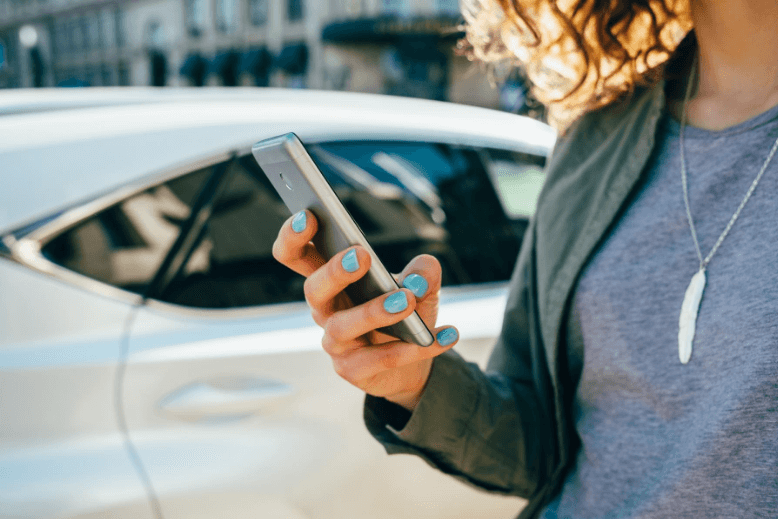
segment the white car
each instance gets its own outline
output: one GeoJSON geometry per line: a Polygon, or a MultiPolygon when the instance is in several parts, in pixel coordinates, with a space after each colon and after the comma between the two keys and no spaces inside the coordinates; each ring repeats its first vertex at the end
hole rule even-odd
{"type": "Polygon", "coordinates": [[[542,166],[556,138],[552,128],[535,120],[485,109],[405,98],[344,93],[263,89],[91,89],[87,90],[5,91],[0,98],[0,518],[179,518],[346,519],[514,517],[524,502],[476,491],[408,456],[388,457],[362,425],[362,393],[335,375],[302,297],[302,279],[271,259],[271,244],[288,213],[250,155],[250,145],[262,139],[293,131],[303,140],[391,272],[398,272],[413,256],[427,251],[442,260],[445,275],[439,322],[457,325],[461,333],[460,353],[482,364],[500,328],[508,279],[542,180],[542,166]]]}

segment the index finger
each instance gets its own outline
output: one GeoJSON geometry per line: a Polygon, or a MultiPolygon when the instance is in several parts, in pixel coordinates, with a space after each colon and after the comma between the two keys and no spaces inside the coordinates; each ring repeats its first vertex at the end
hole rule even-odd
{"type": "Polygon", "coordinates": [[[327,262],[311,242],[318,229],[318,223],[314,215],[308,210],[298,212],[292,216],[283,224],[273,245],[272,250],[273,257],[281,263],[299,274],[307,277],[327,262]]]}

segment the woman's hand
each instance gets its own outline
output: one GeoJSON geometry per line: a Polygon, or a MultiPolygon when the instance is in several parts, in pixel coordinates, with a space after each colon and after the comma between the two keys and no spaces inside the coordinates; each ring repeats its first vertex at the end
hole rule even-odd
{"type": "Polygon", "coordinates": [[[335,370],[345,380],[369,394],[390,400],[410,410],[414,409],[420,398],[430,373],[433,359],[454,345],[459,337],[454,327],[434,328],[437,317],[441,279],[441,266],[433,256],[421,255],[414,259],[396,279],[404,288],[381,296],[355,307],[343,290],[366,274],[372,262],[369,254],[359,246],[353,247],[339,253],[327,263],[311,242],[319,226],[311,211],[304,211],[290,218],[281,229],[273,247],[273,255],[278,261],[307,278],[305,284],[305,297],[311,308],[314,321],[324,329],[323,348],[331,356],[335,370]],[[409,316],[415,310],[436,337],[435,344],[425,348],[398,340],[375,330],[396,323],[409,316]]]}

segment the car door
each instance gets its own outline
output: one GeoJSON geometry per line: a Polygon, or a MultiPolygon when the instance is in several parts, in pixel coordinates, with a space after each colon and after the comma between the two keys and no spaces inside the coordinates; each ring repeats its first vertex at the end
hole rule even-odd
{"type": "MultiPolygon", "coordinates": [[[[100,218],[110,223],[112,240],[123,243],[111,260],[114,285],[143,296],[146,303],[134,311],[128,327],[126,366],[121,380],[124,412],[132,443],[165,517],[204,518],[214,516],[279,518],[392,517],[409,514],[424,517],[465,517],[488,509],[493,517],[513,517],[519,505],[515,500],[481,494],[433,470],[414,458],[389,459],[361,424],[362,393],[338,378],[320,347],[321,332],[312,321],[302,296],[303,279],[271,259],[272,241],[288,213],[249,154],[243,153],[207,164],[136,193],[108,209],[100,218]]],[[[458,325],[462,338],[457,348],[473,360],[483,361],[498,331],[505,299],[504,284],[512,269],[525,219],[509,218],[492,179],[500,160],[491,160],[490,151],[436,143],[343,141],[317,143],[310,151],[391,272],[397,272],[418,253],[436,254],[445,269],[441,319],[458,325]]],[[[95,274],[106,265],[94,264],[95,274]]]]}
{"type": "Polygon", "coordinates": [[[132,305],[111,300],[30,270],[24,266],[0,256],[0,423],[0,518],[66,519],[109,516],[119,519],[152,518],[145,491],[125,448],[124,439],[116,424],[114,377],[124,326],[132,305]]]}
{"type": "Polygon", "coordinates": [[[108,285],[72,273],[80,266],[92,265],[94,278],[111,279],[110,246],[101,221],[92,218],[77,228],[60,235],[45,251],[61,260],[59,265],[49,263],[39,249],[42,235],[59,233],[56,215],[2,236],[0,251],[0,430],[0,518],[72,519],[89,517],[152,518],[147,496],[133,460],[126,449],[125,436],[117,425],[116,403],[119,396],[114,383],[119,355],[125,344],[127,319],[141,299],[128,294],[118,298],[108,285]]]}

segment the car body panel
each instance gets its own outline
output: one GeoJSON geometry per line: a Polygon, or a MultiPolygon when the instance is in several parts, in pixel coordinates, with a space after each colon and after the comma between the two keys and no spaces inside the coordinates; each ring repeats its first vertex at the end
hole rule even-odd
{"type": "MultiPolygon", "coordinates": [[[[337,517],[383,519],[407,515],[433,519],[479,516],[514,517],[523,500],[478,493],[412,457],[388,457],[362,425],[363,393],[337,377],[320,345],[321,334],[304,303],[272,304],[225,310],[185,307],[144,298],[54,264],[40,252],[48,239],[110,205],[161,182],[248,151],[257,140],[292,131],[309,144],[356,140],[428,142],[494,148],[547,155],[554,141],[553,131],[537,121],[484,109],[410,99],[325,92],[291,92],[269,89],[238,90],[120,89],[87,93],[20,92],[0,100],[0,239],[0,459],[0,518],[153,517],[152,508],[140,474],[147,473],[166,518],[240,517],[333,519],[337,517]],[[135,458],[119,425],[122,412],[139,459],[135,458]]],[[[438,322],[456,324],[462,337],[456,348],[464,357],[483,366],[499,330],[507,295],[505,283],[443,288],[438,322]]]]}
{"type": "Polygon", "coordinates": [[[148,513],[148,502],[116,424],[114,392],[116,366],[123,332],[132,305],[92,293],[0,258],[0,407],[0,518],[74,517],[86,512],[135,503],[139,519],[148,513]]]}
{"type": "Polygon", "coordinates": [[[243,97],[224,96],[220,101],[179,101],[166,104],[150,103],[0,116],[0,163],[15,166],[2,171],[4,187],[0,200],[0,235],[16,226],[32,223],[35,219],[138,180],[216,153],[248,148],[256,141],[294,131],[306,144],[329,140],[403,140],[497,147],[546,155],[555,142],[555,134],[548,126],[528,118],[482,108],[395,97],[335,92],[292,92],[268,89],[243,97]],[[44,175],[37,189],[30,190],[28,184],[30,174],[44,175]]]}
{"type": "MultiPolygon", "coordinates": [[[[125,410],[135,444],[151,477],[164,510],[176,507],[177,498],[184,493],[217,492],[243,486],[275,506],[283,505],[279,511],[262,509],[261,517],[269,519],[288,517],[288,510],[296,510],[305,518],[353,517],[390,518],[414,505],[406,494],[386,490],[397,486],[398,472],[423,479],[430,488],[448,489],[448,493],[425,497],[429,512],[418,511],[417,517],[441,517],[443,507],[456,511],[452,517],[462,516],[464,510],[477,510],[476,503],[488,508],[494,517],[513,517],[519,503],[514,499],[495,500],[470,489],[464,490],[452,479],[410,459],[392,463],[360,423],[363,393],[336,376],[329,357],[320,349],[321,329],[314,324],[305,304],[289,304],[283,313],[227,319],[208,319],[210,313],[183,315],[166,311],[165,304],[139,310],[133,322],[126,379],[125,410]],[[361,483],[362,491],[355,494],[354,487],[364,475],[366,460],[370,460],[370,484],[361,483]],[[321,509],[320,495],[328,495],[326,502],[339,503],[325,514],[321,509]]],[[[458,349],[471,360],[484,363],[494,336],[498,333],[506,297],[504,284],[443,291],[440,317],[457,323],[461,337],[458,349]],[[472,313],[472,302],[478,302],[481,313],[472,313]]]]}

